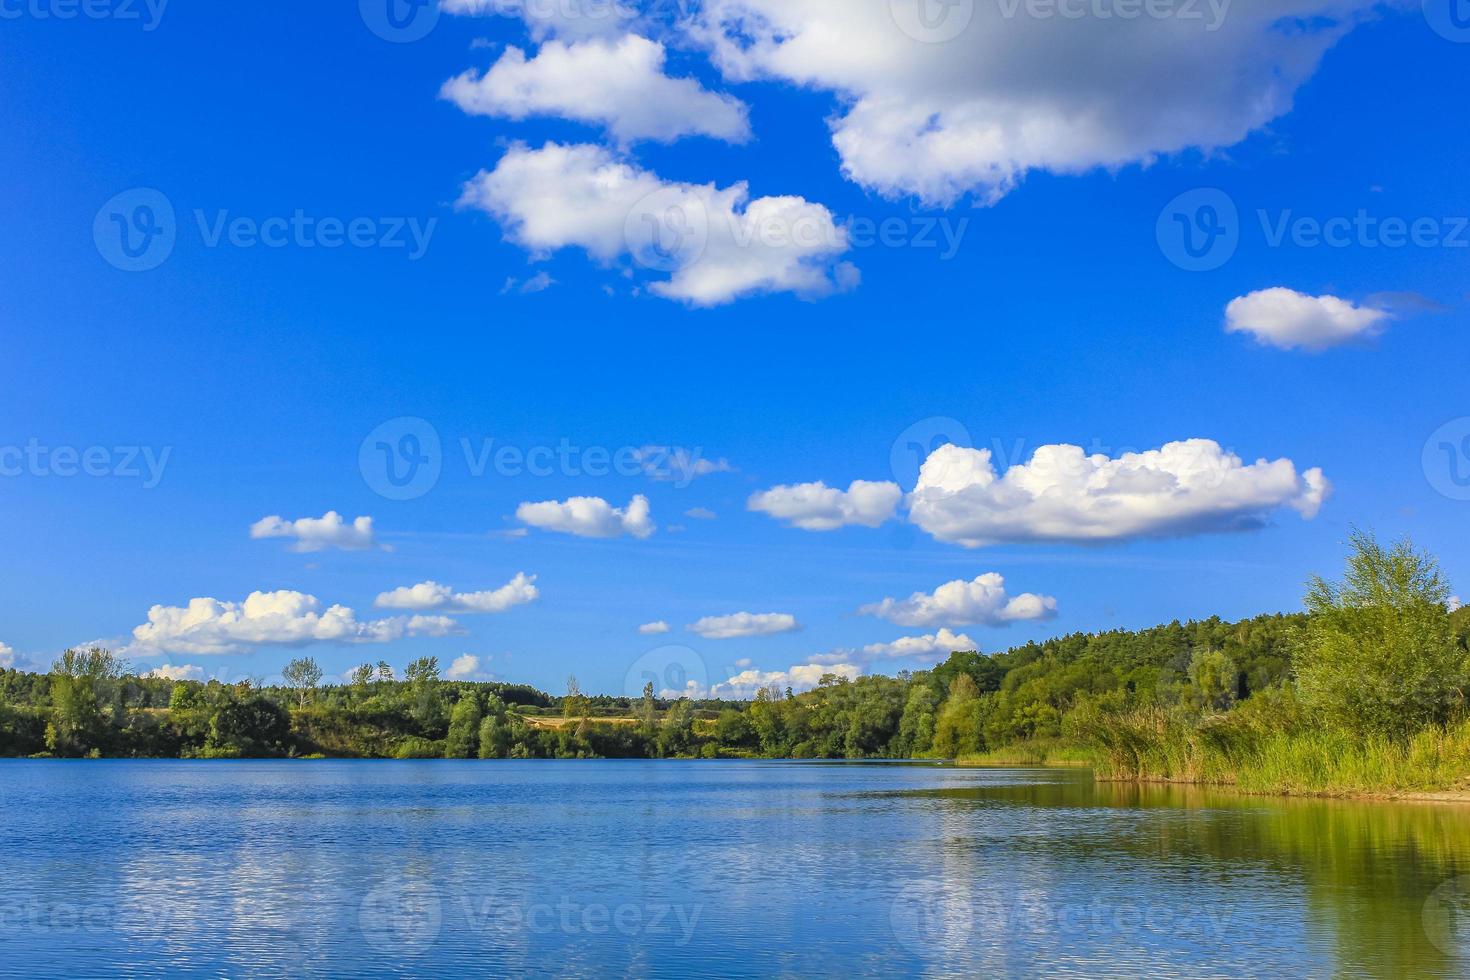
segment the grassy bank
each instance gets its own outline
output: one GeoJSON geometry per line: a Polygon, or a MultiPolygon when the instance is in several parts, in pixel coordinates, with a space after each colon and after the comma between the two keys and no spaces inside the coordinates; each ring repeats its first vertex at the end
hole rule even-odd
{"type": "Polygon", "coordinates": [[[1007,766],[1090,766],[1096,764],[1097,751],[1088,745],[1057,739],[1034,739],[1008,745],[987,751],[962,755],[954,761],[961,766],[1007,766]]]}
{"type": "Polygon", "coordinates": [[[1324,727],[1295,727],[1273,730],[1257,718],[1207,717],[1192,723],[1163,711],[1139,711],[1090,726],[1091,741],[1099,747],[1095,770],[1099,779],[1182,782],[1236,787],[1249,792],[1314,795],[1389,795],[1423,792],[1470,791],[1470,722],[1429,727],[1404,740],[1374,734],[1359,735],[1324,727]]]}

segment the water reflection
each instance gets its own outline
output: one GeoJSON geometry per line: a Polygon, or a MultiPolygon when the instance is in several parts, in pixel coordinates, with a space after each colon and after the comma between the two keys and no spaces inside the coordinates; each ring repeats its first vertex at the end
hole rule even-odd
{"type": "Polygon", "coordinates": [[[1086,772],[760,763],[98,763],[0,762],[1,971],[33,976],[751,976],[755,975],[1460,976],[1470,974],[1470,812],[1454,807],[1263,799],[1167,786],[1094,785],[1086,772]]]}

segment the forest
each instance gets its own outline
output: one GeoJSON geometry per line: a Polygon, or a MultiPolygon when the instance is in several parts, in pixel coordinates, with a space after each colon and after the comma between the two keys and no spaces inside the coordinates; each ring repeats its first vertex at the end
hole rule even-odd
{"type": "Polygon", "coordinates": [[[435,657],[418,658],[399,673],[385,663],[361,665],[345,682],[328,683],[311,657],[291,661],[282,687],[145,677],[105,649],[67,650],[46,674],[0,671],[0,754],[12,756],[197,758],[322,757],[421,759],[622,758],[956,759],[975,762],[1085,762],[1103,778],[1174,779],[1302,790],[1460,787],[1470,772],[1464,691],[1470,674],[1470,609],[1458,608],[1432,559],[1405,541],[1385,547],[1367,534],[1355,534],[1344,580],[1309,582],[1304,611],[1229,622],[1214,618],[1143,629],[1071,634],[989,655],[959,650],[930,670],[847,679],[828,676],[810,691],[764,690],[751,701],[661,700],[649,685],[639,699],[584,695],[572,678],[565,694],[554,696],[524,685],[444,680],[435,657]]]}

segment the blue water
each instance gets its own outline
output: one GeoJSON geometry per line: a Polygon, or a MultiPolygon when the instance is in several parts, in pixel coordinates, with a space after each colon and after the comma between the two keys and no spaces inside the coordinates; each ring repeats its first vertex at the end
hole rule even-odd
{"type": "Polygon", "coordinates": [[[1095,786],[1085,772],[957,769],[929,765],[744,762],[169,762],[0,760],[0,972],[7,976],[333,977],[638,976],[1467,976],[1470,966],[1470,819],[1463,808],[1269,800],[1168,789],[1095,786]]]}

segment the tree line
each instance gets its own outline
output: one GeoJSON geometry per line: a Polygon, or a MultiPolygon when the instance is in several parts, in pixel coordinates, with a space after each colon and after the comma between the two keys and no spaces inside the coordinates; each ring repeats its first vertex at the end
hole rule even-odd
{"type": "Polygon", "coordinates": [[[284,686],[145,677],[104,649],[67,650],[46,674],[0,671],[0,755],[214,758],[313,756],[392,758],[965,758],[1023,745],[1067,743],[1090,748],[1117,773],[1158,775],[1136,757],[1153,740],[1214,746],[1224,732],[1332,729],[1352,736],[1402,740],[1464,722],[1470,610],[1455,610],[1434,561],[1405,542],[1387,547],[1357,533],[1343,581],[1312,580],[1302,613],[1265,615],[1231,623],[1217,617],[1144,629],[1078,633],[1018,646],[994,656],[962,650],[932,669],[851,680],[829,675],[811,691],[762,690],[751,701],[664,700],[648,685],[639,699],[586,695],[571,678],[565,695],[554,697],[526,685],[444,680],[435,657],[418,658],[399,675],[386,663],[361,665],[343,683],[323,684],[323,670],[309,656],[293,660],[283,672],[284,686]]]}

